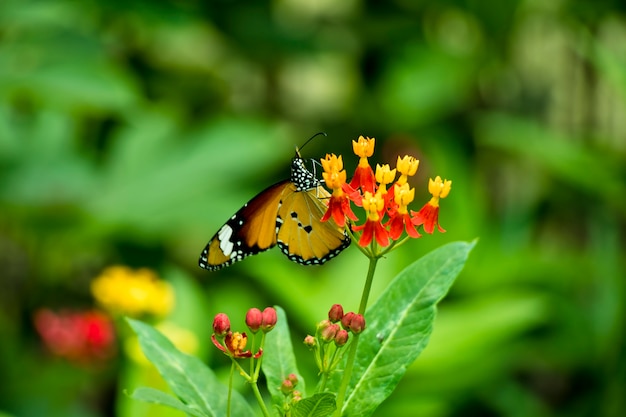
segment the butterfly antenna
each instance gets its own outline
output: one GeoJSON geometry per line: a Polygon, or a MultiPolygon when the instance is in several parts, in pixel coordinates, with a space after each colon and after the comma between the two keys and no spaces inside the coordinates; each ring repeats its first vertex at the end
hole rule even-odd
{"type": "Polygon", "coordinates": [[[297,150],[301,150],[303,148],[310,142],[315,138],[318,136],[322,135],[326,137],[328,135],[324,132],[319,132],[315,134],[310,138],[299,148],[297,148],[297,150]]]}

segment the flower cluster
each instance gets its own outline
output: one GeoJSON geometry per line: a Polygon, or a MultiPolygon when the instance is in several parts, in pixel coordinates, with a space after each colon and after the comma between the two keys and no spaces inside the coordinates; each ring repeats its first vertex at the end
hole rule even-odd
{"type": "Polygon", "coordinates": [[[124,266],[112,266],[104,270],[91,284],[91,291],[95,299],[107,310],[113,313],[127,315],[135,317],[146,314],[158,317],[163,317],[172,309],[174,301],[174,294],[172,288],[167,282],[160,279],[152,270],[145,268],[134,270],[124,266]]]}
{"type": "Polygon", "coordinates": [[[291,373],[283,380],[279,388],[285,397],[285,400],[283,406],[286,415],[290,415],[288,411],[292,405],[296,403],[302,399],[302,393],[295,389],[299,381],[297,375],[291,373]]]}
{"type": "MultiPolygon", "coordinates": [[[[253,354],[251,350],[245,350],[248,340],[246,332],[232,332],[231,330],[229,317],[223,313],[219,313],[214,317],[213,326],[214,333],[211,337],[213,344],[221,351],[228,356],[234,359],[245,358],[252,358],[257,359],[261,357],[263,340],[257,352],[253,354]]],[[[268,307],[262,312],[256,308],[251,308],[246,315],[246,324],[254,336],[260,329],[263,335],[273,329],[277,320],[276,310],[272,307],[268,307]]]]}
{"type": "Polygon", "coordinates": [[[328,313],[328,318],[318,323],[315,336],[308,335],[304,340],[305,345],[315,351],[316,362],[321,373],[327,377],[334,369],[341,358],[344,346],[348,343],[350,333],[357,335],[361,333],[365,328],[365,320],[363,315],[352,312],[344,313],[342,305],[338,304],[334,304],[330,309],[328,313]]]}
{"type": "Polygon", "coordinates": [[[73,361],[82,362],[105,359],[111,356],[115,350],[115,334],[113,325],[108,317],[101,312],[93,310],[85,311],[63,311],[57,312],[47,309],[41,309],[34,314],[34,325],[44,344],[53,354],[73,361]]]}
{"type": "Polygon", "coordinates": [[[353,142],[353,151],[360,159],[351,181],[347,183],[347,174],[343,167],[342,157],[330,154],[320,161],[324,171],[322,175],[328,188],[332,190],[327,210],[321,221],[326,221],[332,218],[340,227],[345,227],[347,220],[354,222],[359,220],[350,207],[352,203],[363,208],[366,214],[366,221],[358,226],[351,222],[351,232],[361,232],[358,241],[360,247],[367,247],[374,242],[382,248],[387,247],[402,236],[405,231],[409,237],[416,238],[421,237],[416,227],[423,226],[424,232],[432,234],[436,225],[440,232],[446,232],[439,224],[439,200],[449,194],[451,187],[451,180],[442,180],[439,176],[430,180],[428,188],[433,197],[417,212],[408,209],[408,205],[414,200],[415,190],[409,186],[407,180],[417,172],[420,161],[410,156],[398,157],[396,167],[392,170],[388,164],[377,165],[374,172],[367,159],[372,156],[374,151],[375,139],[360,136],[358,140],[353,142]]]}

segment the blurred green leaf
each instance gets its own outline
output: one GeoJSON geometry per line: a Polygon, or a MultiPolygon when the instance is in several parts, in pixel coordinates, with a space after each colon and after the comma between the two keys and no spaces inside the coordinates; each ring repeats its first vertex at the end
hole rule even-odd
{"type": "Polygon", "coordinates": [[[179,400],[159,390],[147,387],[139,387],[131,395],[132,399],[165,406],[179,410],[187,414],[193,415],[197,417],[206,417],[207,415],[200,411],[183,403],[179,400]]]}
{"type": "Polygon", "coordinates": [[[541,166],[553,174],[609,203],[619,209],[626,217],[626,199],[613,197],[626,195],[626,173],[623,167],[623,159],[616,155],[609,156],[604,152],[584,146],[580,141],[566,137],[548,129],[535,122],[523,118],[497,113],[493,113],[479,118],[476,124],[476,136],[479,144],[507,152],[514,156],[521,157],[541,166]]]}
{"type": "MultiPolygon", "coordinates": [[[[223,416],[226,412],[226,405],[228,394],[228,388],[220,383],[212,371],[197,358],[183,353],[177,350],[170,341],[152,327],[136,320],[126,319],[130,325],[137,334],[143,351],[148,358],[157,368],[170,387],[186,406],[196,409],[208,416],[223,416]]],[[[237,392],[233,392],[231,402],[233,415],[253,415],[254,413],[247,403],[237,392]]]]}
{"type": "Polygon", "coordinates": [[[280,390],[283,381],[292,373],[296,375],[298,379],[298,384],[297,389],[303,393],[306,393],[304,377],[298,371],[291,341],[289,328],[286,316],[284,310],[276,305],[277,319],[276,325],[273,330],[266,335],[262,364],[262,369],[267,381],[267,386],[272,398],[274,406],[282,407],[285,396],[280,390]]]}
{"type": "Polygon", "coordinates": [[[378,88],[385,114],[397,128],[411,128],[428,124],[459,108],[468,97],[473,86],[474,63],[470,59],[453,56],[435,49],[416,46],[398,54],[397,59],[391,60],[378,88]]]}

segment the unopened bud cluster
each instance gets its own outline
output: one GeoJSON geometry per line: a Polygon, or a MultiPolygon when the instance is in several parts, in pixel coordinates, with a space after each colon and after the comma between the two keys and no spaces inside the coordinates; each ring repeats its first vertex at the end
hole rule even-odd
{"type": "Polygon", "coordinates": [[[316,359],[319,368],[322,373],[330,373],[335,367],[341,358],[344,346],[349,343],[350,333],[357,335],[365,329],[365,320],[363,315],[352,312],[345,313],[341,304],[334,304],[330,309],[328,313],[328,318],[323,320],[318,323],[315,336],[308,335],[304,340],[304,344],[315,351],[316,359]]]}
{"type": "MultiPolygon", "coordinates": [[[[246,332],[234,332],[231,330],[230,319],[225,313],[219,313],[214,317],[213,326],[213,334],[211,338],[214,345],[224,353],[232,358],[248,358],[252,357],[256,359],[262,355],[262,345],[259,347],[257,352],[253,354],[251,350],[245,350],[248,339],[246,332]]],[[[272,307],[268,307],[262,312],[256,308],[251,308],[246,315],[246,325],[254,336],[260,329],[263,334],[272,330],[276,324],[277,318],[276,310],[272,307]]]]}

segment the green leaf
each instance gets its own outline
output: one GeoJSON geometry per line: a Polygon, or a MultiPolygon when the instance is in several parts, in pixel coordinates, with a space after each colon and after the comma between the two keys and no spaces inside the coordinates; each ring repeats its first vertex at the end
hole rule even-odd
{"type": "Polygon", "coordinates": [[[277,323],[273,330],[267,334],[264,346],[262,369],[267,381],[268,389],[272,397],[273,404],[281,409],[284,401],[284,396],[280,390],[280,387],[285,378],[292,373],[298,377],[298,384],[297,389],[301,392],[305,392],[304,380],[298,371],[291,341],[288,324],[284,310],[278,306],[275,306],[277,314],[277,323]]]}
{"type": "Polygon", "coordinates": [[[335,394],[329,393],[318,393],[311,397],[305,398],[295,404],[292,409],[292,417],[325,417],[331,415],[336,409],[335,394]]]}
{"type": "Polygon", "coordinates": [[[446,245],[432,252],[410,265],[395,278],[380,297],[366,313],[367,329],[360,335],[354,369],[342,413],[345,416],[368,416],[391,394],[411,363],[419,356],[429,340],[436,311],[436,304],[445,296],[455,279],[462,269],[474,243],[457,242],[446,245]]]}
{"type": "Polygon", "coordinates": [[[145,402],[163,405],[199,417],[206,417],[206,415],[199,410],[185,404],[179,400],[159,390],[148,387],[139,387],[131,394],[131,398],[145,402]]]}
{"type": "MultiPolygon", "coordinates": [[[[143,351],[146,356],[156,367],[161,375],[173,391],[186,406],[196,410],[207,416],[224,416],[226,411],[228,388],[220,383],[212,371],[197,358],[178,351],[168,339],[152,327],[137,320],[127,319],[130,325],[137,334],[143,351]]],[[[231,398],[232,415],[254,415],[253,410],[235,390],[231,398]]]]}

